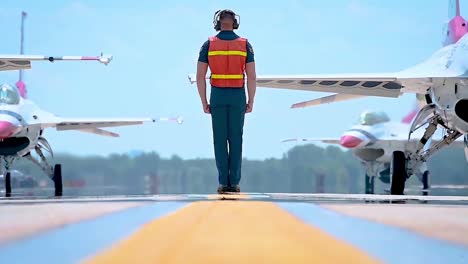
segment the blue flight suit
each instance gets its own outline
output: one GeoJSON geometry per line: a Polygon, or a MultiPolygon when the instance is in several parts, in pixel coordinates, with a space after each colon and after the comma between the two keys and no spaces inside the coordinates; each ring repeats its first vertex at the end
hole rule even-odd
{"type": "MultiPolygon", "coordinates": [[[[211,88],[210,101],[215,159],[218,172],[218,176],[219,184],[225,186],[234,186],[238,185],[241,179],[242,148],[244,119],[246,107],[246,94],[245,87],[241,88],[219,88],[212,86],[211,88]]],[[[208,59],[209,39],[203,45],[200,51],[198,61],[208,63],[208,59]]],[[[218,38],[222,40],[233,40],[240,37],[232,31],[222,31],[217,34],[218,38]]],[[[253,50],[249,42],[247,42],[247,50],[246,63],[253,62],[254,58],[253,50]]]]}

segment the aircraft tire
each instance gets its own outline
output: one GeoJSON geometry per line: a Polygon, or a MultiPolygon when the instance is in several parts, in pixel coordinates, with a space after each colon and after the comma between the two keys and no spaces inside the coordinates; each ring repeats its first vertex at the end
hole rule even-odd
{"type": "Polygon", "coordinates": [[[8,171],[5,175],[5,195],[6,197],[10,197],[11,195],[12,190],[11,181],[11,173],[9,172],[8,171]]]}
{"type": "Polygon", "coordinates": [[[430,173],[429,171],[425,171],[422,176],[423,191],[424,190],[428,190],[430,187],[429,183],[430,177],[430,173]]]}
{"type": "Polygon", "coordinates": [[[394,151],[393,154],[391,166],[391,171],[390,171],[392,179],[391,186],[391,195],[404,195],[405,183],[407,177],[406,164],[406,158],[404,152],[400,151],[394,151]]]}
{"type": "Polygon", "coordinates": [[[63,191],[62,174],[61,164],[56,164],[54,167],[54,173],[53,177],[55,192],[55,196],[61,196],[63,195],[63,191]]]}

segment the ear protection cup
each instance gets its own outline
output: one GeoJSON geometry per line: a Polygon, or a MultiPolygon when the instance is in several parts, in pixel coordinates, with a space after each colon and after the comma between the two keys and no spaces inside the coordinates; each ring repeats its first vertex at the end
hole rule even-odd
{"type": "Polygon", "coordinates": [[[235,17],[233,25],[233,29],[238,29],[239,28],[239,24],[237,19],[235,17]]]}
{"type": "Polygon", "coordinates": [[[216,11],[213,17],[213,22],[214,28],[216,31],[220,31],[221,27],[221,23],[219,19],[219,14],[221,11],[222,10],[217,10],[219,11],[216,11]]]}

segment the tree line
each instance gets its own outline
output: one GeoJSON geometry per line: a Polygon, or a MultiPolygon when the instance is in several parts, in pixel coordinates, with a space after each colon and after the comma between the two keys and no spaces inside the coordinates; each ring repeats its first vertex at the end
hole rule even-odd
{"type": "MultiPolygon", "coordinates": [[[[66,193],[80,195],[143,194],[214,193],[217,187],[217,172],[214,159],[182,159],[176,155],[169,158],[161,158],[157,152],[148,152],[133,156],[126,154],[114,154],[107,156],[91,156],[81,157],[68,154],[57,154],[54,159],[57,163],[61,163],[63,168],[63,180],[66,193]]],[[[330,146],[323,148],[312,144],[295,146],[288,151],[280,158],[271,158],[263,160],[255,160],[243,159],[242,170],[241,191],[246,192],[330,193],[364,193],[364,169],[358,160],[354,157],[350,151],[345,151],[335,146],[330,146]]],[[[463,150],[459,148],[448,148],[441,151],[429,160],[428,165],[432,173],[431,184],[468,185],[468,164],[465,160],[463,150]]],[[[31,175],[52,187],[52,184],[40,170],[28,161],[20,161],[14,167],[26,175],[31,175]]],[[[411,180],[409,184],[419,185],[419,181],[411,180]]],[[[380,192],[387,186],[381,185],[380,192]]]]}

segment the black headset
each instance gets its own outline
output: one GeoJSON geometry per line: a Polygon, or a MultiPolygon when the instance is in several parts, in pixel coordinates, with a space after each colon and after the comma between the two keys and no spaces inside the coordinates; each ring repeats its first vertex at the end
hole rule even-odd
{"type": "Polygon", "coordinates": [[[225,9],[226,10],[220,10],[216,11],[213,18],[213,22],[214,28],[216,31],[220,31],[221,30],[221,26],[220,15],[224,13],[228,13],[233,14],[234,18],[233,29],[238,29],[239,27],[240,16],[234,13],[233,11],[225,9]]]}

